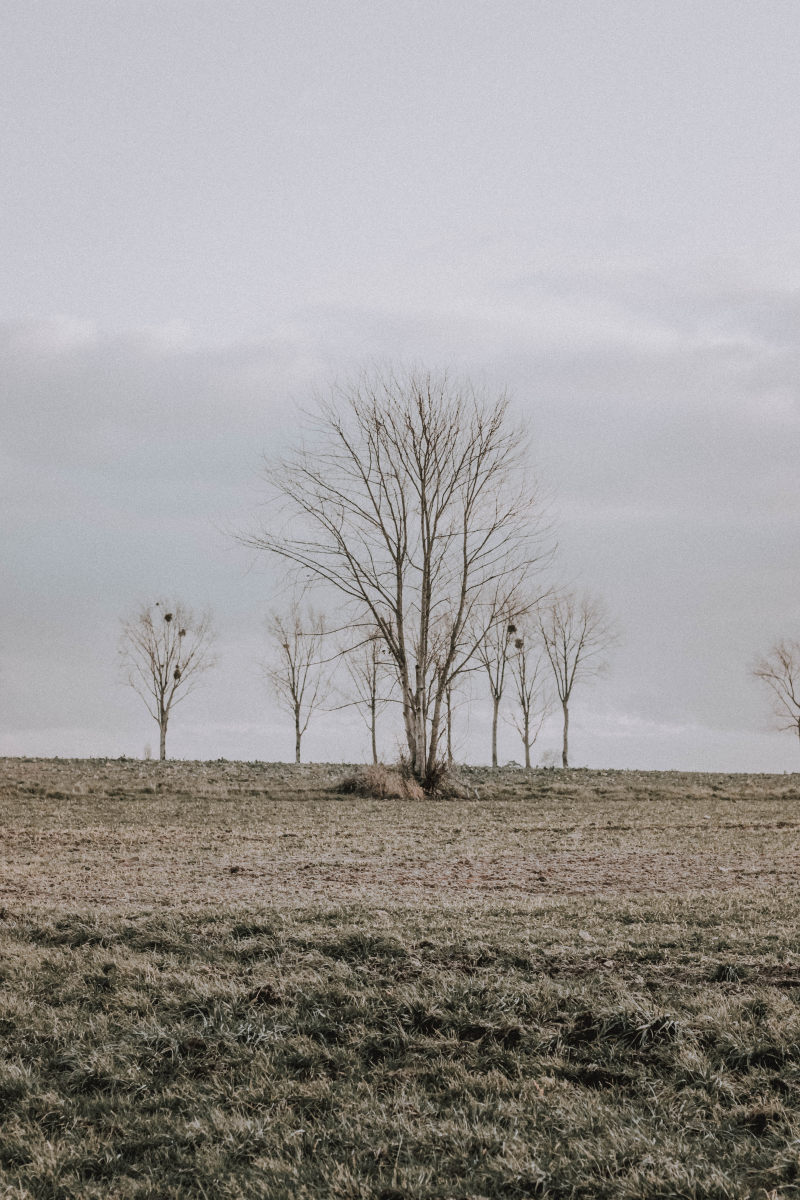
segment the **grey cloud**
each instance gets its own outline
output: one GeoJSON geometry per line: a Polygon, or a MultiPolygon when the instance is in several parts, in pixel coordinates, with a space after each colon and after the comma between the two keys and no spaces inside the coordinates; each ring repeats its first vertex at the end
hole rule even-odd
{"type": "MultiPolygon", "coordinates": [[[[192,733],[176,746],[218,739],[219,753],[259,753],[253,713],[274,722],[256,671],[262,616],[279,576],[276,565],[252,561],[224,532],[252,521],[260,496],[261,452],[272,452],[297,433],[297,406],[366,359],[412,359],[474,374],[491,386],[510,385],[519,412],[530,421],[535,461],[558,499],[561,576],[604,593],[624,635],[609,676],[578,702],[576,723],[592,761],[644,762],[647,752],[676,765],[718,765],[734,730],[751,729],[753,756],[771,746],[781,762],[791,760],[792,747],[767,737],[762,699],[747,678],[747,662],[762,645],[797,621],[798,568],[794,565],[799,506],[796,483],[797,409],[790,364],[799,347],[787,339],[794,296],[770,291],[725,319],[726,337],[706,332],[723,302],[687,296],[697,319],[669,319],[664,305],[655,319],[630,296],[571,308],[566,291],[540,330],[536,322],[550,301],[542,287],[529,313],[519,299],[467,305],[440,322],[413,311],[320,306],[299,311],[259,339],[209,347],[179,333],[114,335],[61,322],[17,326],[0,338],[10,435],[4,445],[10,576],[4,599],[5,656],[17,681],[4,718],[13,749],[39,743],[31,729],[82,728],[75,715],[93,719],[82,738],[99,748],[127,724],[142,730],[142,717],[120,689],[112,669],[118,617],[141,597],[171,590],[218,609],[226,652],[213,692],[198,696],[192,733]],[[779,333],[768,339],[761,314],[769,308],[779,333]],[[592,311],[602,314],[590,338],[582,336],[592,311]],[[596,728],[591,714],[610,713],[596,728]]],[[[330,754],[342,741],[330,723],[318,727],[320,752],[330,754]]],[[[678,287],[668,278],[655,281],[665,293],[678,287]]]]}

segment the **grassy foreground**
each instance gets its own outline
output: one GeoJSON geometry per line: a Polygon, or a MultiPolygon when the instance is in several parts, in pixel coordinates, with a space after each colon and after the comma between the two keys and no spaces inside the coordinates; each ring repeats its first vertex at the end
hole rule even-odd
{"type": "MultiPolygon", "coordinates": [[[[564,818],[546,787],[477,804],[381,808],[385,847],[372,844],[370,806],[313,797],[293,796],[296,829],[306,829],[334,884],[325,904],[303,890],[303,855],[290,851],[298,892],[270,894],[271,862],[283,853],[287,805],[228,824],[232,838],[263,834],[246,870],[261,871],[261,900],[197,888],[194,905],[122,890],[113,904],[67,904],[43,879],[39,893],[5,897],[0,924],[0,1196],[11,1198],[352,1198],[474,1200],[483,1197],[731,1198],[800,1196],[800,905],[797,892],[752,873],[747,887],[729,883],[749,839],[753,862],[769,861],[771,838],[788,881],[797,845],[794,802],[783,779],[736,800],[742,780],[691,805],[650,776],[647,800],[619,779],[609,808],[608,780],[584,776],[564,818]],[[359,857],[350,842],[363,838],[360,862],[375,865],[411,853],[408,827],[426,832],[419,859],[437,872],[463,836],[473,861],[481,848],[480,821],[496,881],[511,871],[508,889],[472,882],[399,893],[340,885],[334,868],[359,857]],[[560,852],[567,843],[575,879],[596,878],[595,844],[631,853],[639,851],[660,872],[676,844],[709,866],[688,888],[681,872],[663,893],[628,892],[618,880],[570,892],[560,852]],[[519,862],[538,845],[536,888],[558,860],[549,891],[525,888],[519,862]],[[677,819],[706,828],[702,854],[677,819]]],[[[9,857],[43,839],[33,870],[80,883],[86,861],[56,861],[53,836],[84,830],[84,860],[100,863],[106,835],[120,833],[122,797],[69,790],[78,768],[61,772],[60,796],[4,791],[9,857]]],[[[130,802],[128,855],[157,855],[157,813],[177,804],[174,793],[130,802]]],[[[207,796],[193,818],[168,829],[199,829],[193,853],[222,813],[207,796]]],[[[216,797],[230,817],[232,798],[216,797]]]]}

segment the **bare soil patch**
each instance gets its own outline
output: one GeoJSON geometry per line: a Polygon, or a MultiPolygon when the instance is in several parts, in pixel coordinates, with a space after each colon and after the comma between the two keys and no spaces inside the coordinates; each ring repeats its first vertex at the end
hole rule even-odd
{"type": "Polygon", "coordinates": [[[526,896],[580,896],[791,889],[800,879],[800,785],[797,776],[737,776],[634,772],[463,770],[460,781],[471,799],[452,801],[380,800],[340,795],[333,789],[349,768],[336,764],[299,767],[270,764],[0,759],[0,904],[109,908],[203,907],[226,904],[287,905],[521,900],[526,896]]]}

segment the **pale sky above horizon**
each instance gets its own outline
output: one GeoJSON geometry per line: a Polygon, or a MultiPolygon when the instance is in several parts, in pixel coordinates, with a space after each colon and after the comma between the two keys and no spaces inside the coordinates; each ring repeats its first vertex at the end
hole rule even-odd
{"type": "MultiPolygon", "coordinates": [[[[797,739],[772,731],[768,699],[748,676],[748,665],[779,636],[800,637],[798,446],[800,427],[800,8],[789,0],[604,0],[436,0],[382,3],[233,0],[9,0],[0,19],[0,468],[6,550],[0,604],[0,754],[137,755],[158,736],[140,701],[121,684],[115,655],[120,619],[144,600],[167,594],[216,613],[220,666],[175,715],[167,747],[177,757],[290,759],[293,731],[267,695],[259,674],[265,615],[280,596],[280,569],[237,545],[230,531],[253,526],[262,497],[262,461],[296,435],[299,408],[367,362],[422,363],[509,390],[531,434],[533,466],[552,495],[559,549],[554,575],[602,595],[622,634],[607,675],[574,697],[571,741],[575,765],[760,771],[800,769],[797,739]]],[[[357,718],[329,712],[308,730],[307,757],[359,759],[369,744],[357,718]]],[[[489,716],[479,698],[459,731],[461,752],[475,762],[489,758],[489,716]]],[[[503,726],[501,758],[522,758],[514,730],[503,726]]],[[[544,729],[538,753],[558,748],[558,722],[544,729]]],[[[385,725],[383,751],[395,753],[398,730],[385,725]]]]}

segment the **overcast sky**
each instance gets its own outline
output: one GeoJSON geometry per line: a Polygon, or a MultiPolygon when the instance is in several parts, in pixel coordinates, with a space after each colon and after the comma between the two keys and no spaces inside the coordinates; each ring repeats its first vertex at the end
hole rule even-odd
{"type": "MultiPolygon", "coordinates": [[[[280,568],[238,546],[229,531],[253,526],[262,496],[262,460],[291,440],[313,392],[375,360],[444,367],[510,393],[530,429],[535,469],[553,494],[560,553],[553,574],[602,594],[622,633],[607,676],[574,695],[571,740],[575,765],[760,771],[800,768],[797,739],[771,731],[769,707],[747,667],[779,635],[800,637],[798,450],[800,446],[800,9],[795,0],[485,0],[7,0],[0,18],[0,287],[1,489],[5,548],[0,606],[0,754],[141,755],[158,733],[139,700],[120,681],[116,652],[120,618],[144,600],[166,594],[215,610],[220,666],[175,715],[167,746],[176,757],[291,758],[293,732],[267,695],[258,670],[265,616],[279,592],[280,568]]],[[[352,717],[328,713],[309,729],[309,757],[364,758],[368,738],[352,717]]],[[[478,704],[458,731],[460,751],[474,761],[489,757],[488,716],[478,704]]],[[[512,728],[503,728],[500,758],[522,757],[512,728]]],[[[557,723],[544,730],[538,754],[558,746],[557,723]]],[[[398,730],[385,723],[383,752],[395,754],[398,730]]]]}

